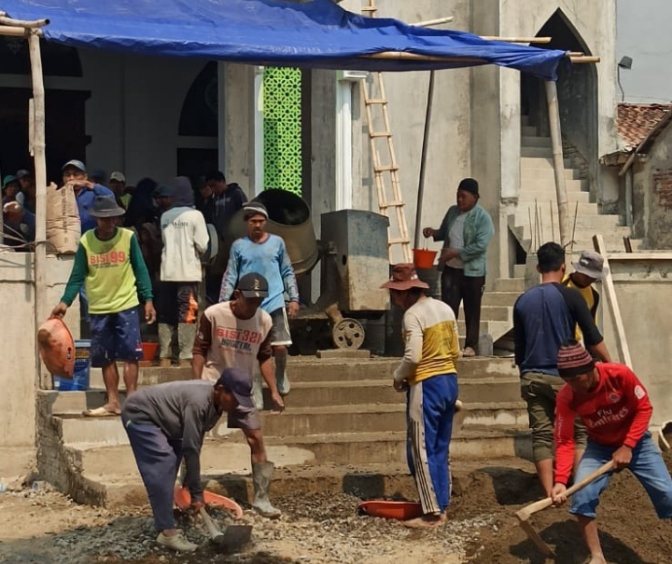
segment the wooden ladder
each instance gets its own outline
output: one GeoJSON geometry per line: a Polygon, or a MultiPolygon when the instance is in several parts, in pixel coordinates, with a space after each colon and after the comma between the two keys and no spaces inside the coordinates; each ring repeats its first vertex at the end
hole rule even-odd
{"type": "MultiPolygon", "coordinates": [[[[399,177],[399,168],[394,147],[389,119],[388,102],[386,97],[383,76],[381,72],[373,73],[372,85],[368,80],[362,81],[362,89],[368,124],[368,131],[375,184],[377,193],[379,210],[381,214],[389,218],[388,239],[388,252],[390,263],[399,262],[394,250],[397,245],[401,252],[401,260],[408,263],[413,262],[403,197],[399,177]],[[389,155],[389,160],[383,162],[380,151],[381,140],[389,155]],[[391,185],[391,199],[388,199],[387,176],[391,185]],[[379,124],[382,130],[377,130],[376,124],[379,124]],[[379,109],[376,113],[373,108],[379,109]]],[[[369,5],[361,10],[374,17],[377,10],[375,0],[369,0],[369,5]]]]}

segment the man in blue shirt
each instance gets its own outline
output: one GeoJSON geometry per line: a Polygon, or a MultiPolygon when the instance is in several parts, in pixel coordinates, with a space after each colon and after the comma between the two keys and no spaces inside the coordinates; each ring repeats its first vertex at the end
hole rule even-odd
{"type": "Polygon", "coordinates": [[[97,228],[96,220],[89,214],[88,210],[92,207],[96,196],[114,196],[111,190],[99,184],[95,184],[88,179],[86,168],[83,162],[75,159],[73,159],[64,164],[62,168],[62,177],[63,185],[70,183],[73,187],[76,196],[81,225],[81,231],[82,235],[88,230],[97,228]]]}
{"type": "MultiPolygon", "coordinates": [[[[550,497],[553,484],[553,438],[556,395],[565,382],[560,378],[557,366],[557,358],[560,347],[574,337],[577,323],[582,332],[587,349],[604,362],[611,362],[608,350],[584,299],[578,291],[562,284],[565,271],[565,251],[558,243],[548,242],[537,250],[537,269],[542,277],[541,284],[531,288],[518,298],[514,307],[515,360],[521,375],[521,394],[527,405],[533,441],[533,455],[539,478],[546,495],[550,497]]],[[[577,428],[575,459],[579,462],[586,445],[585,428],[580,423],[577,428]]]]}
{"type": "MultiPolygon", "coordinates": [[[[296,280],[285,244],[281,237],[267,233],[266,228],[268,213],[263,204],[254,201],[243,206],[244,218],[248,225],[248,236],[236,240],[231,248],[229,261],[222,282],[219,302],[230,300],[240,278],[249,273],[258,273],[267,280],[269,288],[268,295],[261,304],[261,309],[270,314],[273,322],[273,330],[272,344],[278,392],[284,396],[290,392],[290,384],[286,374],[286,367],[288,348],[292,343],[287,316],[294,317],[299,311],[299,296],[296,280]],[[289,302],[285,310],[285,291],[289,297],[289,302]]],[[[263,405],[260,376],[255,374],[255,401],[260,409],[263,405]]]]}

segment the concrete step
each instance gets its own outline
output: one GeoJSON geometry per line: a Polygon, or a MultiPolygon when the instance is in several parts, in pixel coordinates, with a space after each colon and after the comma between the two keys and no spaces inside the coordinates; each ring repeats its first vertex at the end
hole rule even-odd
{"type": "Polygon", "coordinates": [[[524,135],[521,140],[521,145],[523,148],[534,147],[539,147],[552,148],[552,141],[550,137],[544,137],[524,135]]]}
{"type": "Polygon", "coordinates": [[[521,126],[523,127],[530,126],[530,116],[528,115],[521,115],[520,118],[521,126]]]}
{"type": "MultiPolygon", "coordinates": [[[[541,193],[556,194],[555,179],[554,175],[547,175],[548,170],[538,169],[533,171],[528,170],[523,178],[519,193],[519,197],[524,193],[530,191],[537,191],[541,193]],[[530,178],[531,172],[536,176],[534,182],[530,178]]],[[[588,180],[582,179],[569,179],[565,178],[565,185],[568,193],[581,192],[589,192],[588,180]]]]}
{"type": "MultiPolygon", "coordinates": [[[[295,408],[289,407],[281,414],[262,412],[262,430],[269,441],[274,437],[299,437],[309,435],[348,433],[400,432],[405,430],[405,402],[385,404],[368,404],[295,408]]],[[[72,415],[60,415],[52,418],[59,429],[63,442],[68,445],[113,445],[128,444],[128,439],[120,419],[116,417],[102,418],[87,418],[72,415]]],[[[465,427],[473,425],[496,426],[522,426],[526,424],[527,413],[524,402],[514,400],[507,402],[467,402],[457,418],[465,427]]],[[[225,416],[212,432],[213,437],[221,438],[231,434],[232,430],[227,428],[225,416]]],[[[510,396],[515,394],[516,384],[510,381],[506,393],[510,396]]]]}
{"type": "Polygon", "coordinates": [[[485,292],[482,297],[482,306],[505,306],[512,307],[520,295],[520,292],[485,292]]]}
{"type": "Polygon", "coordinates": [[[481,310],[481,319],[484,319],[488,321],[497,321],[511,323],[512,321],[512,312],[513,308],[511,306],[501,305],[482,305],[481,310]]]}
{"type": "Polygon", "coordinates": [[[537,127],[536,126],[532,126],[526,125],[523,124],[521,128],[521,134],[523,137],[528,136],[534,136],[538,135],[537,127]]]}
{"type": "MultiPolygon", "coordinates": [[[[494,341],[510,329],[510,325],[509,321],[486,321],[482,314],[479,329],[480,334],[490,334],[493,338],[494,341]]],[[[458,328],[458,334],[462,336],[466,335],[466,326],[461,315],[457,322],[458,328]]],[[[461,340],[461,346],[464,345],[462,338],[461,340]]]]}
{"type": "MultiPolygon", "coordinates": [[[[531,173],[537,173],[540,171],[554,173],[554,165],[552,156],[539,155],[535,156],[527,155],[522,155],[520,161],[521,178],[527,176],[531,173]]],[[[571,167],[570,163],[564,161],[566,176],[570,179],[580,180],[579,171],[571,167]]]]}
{"type": "Polygon", "coordinates": [[[550,145],[544,146],[525,146],[524,143],[521,147],[521,157],[526,158],[524,157],[536,158],[540,157],[549,158],[553,158],[553,154],[552,149],[550,145]]]}
{"type": "MultiPolygon", "coordinates": [[[[551,208],[556,223],[558,216],[558,209],[556,200],[552,199],[538,200],[534,201],[519,201],[516,211],[516,215],[524,216],[527,222],[528,218],[528,208],[532,213],[532,218],[534,221],[535,204],[538,213],[542,215],[545,221],[550,221],[551,208]]],[[[568,206],[572,219],[576,213],[577,217],[592,216],[600,215],[598,205],[594,203],[582,203],[573,201],[568,206]]]]}
{"type": "MultiPolygon", "coordinates": [[[[537,190],[533,187],[532,189],[522,188],[519,193],[518,200],[519,206],[527,204],[534,206],[535,201],[541,206],[548,211],[548,202],[555,202],[554,211],[557,209],[557,198],[554,186],[553,191],[547,190],[537,190]]],[[[567,198],[570,206],[570,210],[573,215],[576,203],[580,205],[597,205],[590,203],[590,196],[589,192],[575,191],[567,191],[567,198]]]]}
{"type": "MultiPolygon", "coordinates": [[[[495,291],[500,292],[515,292],[522,293],[525,288],[525,282],[523,277],[509,278],[500,278],[495,281],[495,291]]],[[[519,265],[524,267],[526,265],[519,265]]]]}

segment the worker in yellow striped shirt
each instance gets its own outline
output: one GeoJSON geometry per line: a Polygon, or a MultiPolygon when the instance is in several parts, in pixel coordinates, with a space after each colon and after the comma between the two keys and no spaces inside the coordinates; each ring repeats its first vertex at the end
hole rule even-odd
{"type": "Polygon", "coordinates": [[[404,310],[403,327],[405,346],[404,356],[394,375],[394,387],[398,392],[407,391],[408,457],[409,468],[414,477],[424,516],[403,523],[411,528],[425,528],[438,526],[447,520],[445,512],[450,501],[449,449],[458,390],[456,363],[459,356],[459,342],[455,316],[451,308],[441,301],[426,296],[427,284],[419,279],[413,264],[399,264],[394,266],[391,280],[381,286],[390,290],[391,302],[404,310]]]}
{"type": "MultiPolygon", "coordinates": [[[[599,304],[600,295],[592,284],[603,277],[606,273],[604,266],[604,260],[602,256],[596,252],[592,251],[583,251],[580,256],[578,262],[571,263],[575,271],[563,277],[562,284],[567,287],[576,289],[581,294],[585,301],[591,314],[593,320],[597,325],[597,312],[599,304]]],[[[575,333],[575,338],[578,342],[582,342],[582,334],[580,329],[577,325],[575,333]]]]}

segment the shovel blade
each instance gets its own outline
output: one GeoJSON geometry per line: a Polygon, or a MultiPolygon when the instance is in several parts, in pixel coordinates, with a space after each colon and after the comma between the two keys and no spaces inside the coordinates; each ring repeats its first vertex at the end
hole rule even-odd
{"type": "Polygon", "coordinates": [[[216,541],[223,551],[230,552],[234,552],[239,550],[251,541],[252,525],[229,525],[222,535],[217,537],[216,541]]]}

